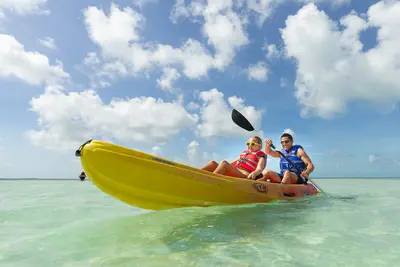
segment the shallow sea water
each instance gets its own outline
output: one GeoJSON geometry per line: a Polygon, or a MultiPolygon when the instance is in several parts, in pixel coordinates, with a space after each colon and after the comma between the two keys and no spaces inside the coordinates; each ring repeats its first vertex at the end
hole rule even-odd
{"type": "Polygon", "coordinates": [[[315,179],[319,186],[332,195],[355,198],[346,200],[319,196],[299,200],[235,206],[178,209],[154,212],[131,207],[103,193],[89,181],[0,181],[0,266],[14,267],[25,266],[33,267],[62,266],[256,266],[399,266],[400,259],[400,179],[315,179]]]}

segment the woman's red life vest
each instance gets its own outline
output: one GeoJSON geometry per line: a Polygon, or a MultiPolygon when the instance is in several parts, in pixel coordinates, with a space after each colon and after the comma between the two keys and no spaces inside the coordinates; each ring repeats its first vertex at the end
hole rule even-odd
{"type": "Polygon", "coordinates": [[[265,157],[265,161],[267,159],[267,155],[262,151],[261,150],[254,152],[248,151],[250,150],[246,150],[241,153],[239,160],[236,163],[234,167],[238,168],[238,167],[247,171],[250,173],[256,170],[258,164],[261,157],[265,157]]]}

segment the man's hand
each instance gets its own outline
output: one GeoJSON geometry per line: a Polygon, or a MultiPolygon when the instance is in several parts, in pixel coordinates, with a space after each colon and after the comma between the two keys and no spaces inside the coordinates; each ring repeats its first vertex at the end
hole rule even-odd
{"type": "Polygon", "coordinates": [[[304,170],[301,174],[302,177],[307,178],[308,178],[309,174],[307,171],[308,170],[304,170]]]}
{"type": "Polygon", "coordinates": [[[266,146],[270,147],[272,143],[272,140],[268,138],[265,139],[266,146]]]}

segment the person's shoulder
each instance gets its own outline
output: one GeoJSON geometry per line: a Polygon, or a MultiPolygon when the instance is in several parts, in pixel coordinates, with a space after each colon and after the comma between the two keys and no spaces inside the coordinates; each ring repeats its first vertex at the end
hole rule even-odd
{"type": "Polygon", "coordinates": [[[267,157],[267,155],[264,151],[260,150],[258,150],[257,152],[256,150],[256,155],[260,157],[267,157]]]}
{"type": "Polygon", "coordinates": [[[305,154],[306,153],[303,147],[304,146],[298,145],[293,146],[295,147],[296,155],[301,156],[305,154]]]}
{"type": "Polygon", "coordinates": [[[302,145],[296,144],[297,145],[293,145],[293,147],[296,151],[300,149],[304,151],[304,149],[302,145]]]}

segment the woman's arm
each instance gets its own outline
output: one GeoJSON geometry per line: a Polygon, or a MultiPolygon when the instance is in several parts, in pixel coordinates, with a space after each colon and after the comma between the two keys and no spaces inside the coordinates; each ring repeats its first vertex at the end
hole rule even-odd
{"type": "Polygon", "coordinates": [[[266,156],[264,157],[265,156],[261,157],[258,163],[256,170],[249,174],[248,177],[250,179],[256,179],[257,176],[263,171],[266,166],[266,156]]]}

